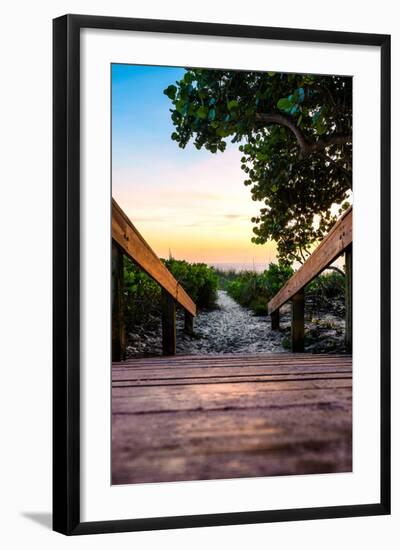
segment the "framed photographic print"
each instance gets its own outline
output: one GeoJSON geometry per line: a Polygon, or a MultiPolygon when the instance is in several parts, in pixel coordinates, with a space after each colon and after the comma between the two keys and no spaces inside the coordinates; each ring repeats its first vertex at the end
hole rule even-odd
{"type": "Polygon", "coordinates": [[[389,514],[390,502],[390,37],[385,35],[75,15],[54,19],[54,529],[65,535],[389,514]]]}

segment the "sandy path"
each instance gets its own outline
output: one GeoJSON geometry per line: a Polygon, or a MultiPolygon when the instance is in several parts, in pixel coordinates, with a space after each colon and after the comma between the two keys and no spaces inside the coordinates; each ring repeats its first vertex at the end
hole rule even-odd
{"type": "MultiPolygon", "coordinates": [[[[284,338],[288,341],[290,337],[290,306],[284,306],[281,317],[281,331],[271,331],[269,317],[257,317],[249,310],[236,303],[225,291],[219,290],[217,303],[218,308],[212,311],[200,311],[194,322],[195,336],[190,336],[184,333],[183,326],[183,310],[177,310],[177,354],[192,355],[234,353],[256,353],[289,351],[281,346],[284,338]]],[[[305,351],[317,353],[341,353],[345,351],[344,344],[344,319],[342,315],[337,316],[325,313],[319,313],[317,317],[307,310],[306,303],[306,347],[305,351]]],[[[129,335],[127,351],[127,357],[148,356],[162,355],[161,334],[161,320],[156,318],[156,323],[150,331],[147,327],[129,335]]]]}
{"type": "Polygon", "coordinates": [[[195,320],[196,339],[183,335],[181,323],[178,323],[177,346],[179,354],[210,353],[229,353],[236,352],[241,353],[274,352],[286,351],[281,347],[282,333],[271,332],[269,318],[254,316],[250,311],[237,304],[225,291],[219,290],[217,303],[218,309],[211,311],[204,311],[199,313],[195,320]]]}

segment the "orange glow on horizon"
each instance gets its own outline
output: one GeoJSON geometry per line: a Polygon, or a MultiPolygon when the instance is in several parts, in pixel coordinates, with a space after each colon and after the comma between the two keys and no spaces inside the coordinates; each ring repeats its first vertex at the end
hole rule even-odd
{"type": "Polygon", "coordinates": [[[178,169],[173,166],[155,166],[150,170],[133,169],[113,172],[113,196],[155,252],[161,257],[168,258],[170,251],[175,259],[184,259],[191,262],[248,264],[255,263],[269,263],[276,260],[276,245],[271,242],[264,245],[255,245],[250,241],[253,235],[251,218],[258,215],[262,203],[252,201],[250,190],[243,185],[243,175],[240,169],[240,159],[237,151],[231,151],[218,156],[211,155],[208,159],[178,169]]]}

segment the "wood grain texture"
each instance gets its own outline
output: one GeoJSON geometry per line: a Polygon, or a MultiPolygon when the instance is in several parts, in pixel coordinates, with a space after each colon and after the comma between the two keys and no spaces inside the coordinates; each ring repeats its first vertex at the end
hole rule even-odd
{"type": "Polygon", "coordinates": [[[112,239],[122,248],[124,252],[164,289],[177,303],[194,316],[196,315],[196,305],[184,289],[160,260],[129,219],[113,198],[112,203],[112,239]]]}
{"type": "Polygon", "coordinates": [[[283,354],[205,356],[132,359],[112,366],[112,484],[118,484],[205,479],[213,479],[352,471],[352,356],[295,354],[283,354]]]}
{"type": "Polygon", "coordinates": [[[268,312],[270,314],[277,310],[323,271],[327,267],[341,255],[352,242],[352,207],[350,207],[336,223],[319,245],[307,260],[272,299],[268,302],[268,312]]]}

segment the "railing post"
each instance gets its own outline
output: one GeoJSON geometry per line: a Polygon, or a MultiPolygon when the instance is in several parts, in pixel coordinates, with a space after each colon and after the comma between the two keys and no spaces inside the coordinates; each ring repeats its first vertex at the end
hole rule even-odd
{"type": "Polygon", "coordinates": [[[345,250],[345,271],[346,275],[345,280],[345,318],[346,322],[345,343],[346,351],[351,354],[352,350],[352,244],[345,250]]]}
{"type": "Polygon", "coordinates": [[[162,343],[163,355],[175,355],[176,351],[176,307],[175,300],[164,290],[162,290],[162,343]]]}
{"type": "Polygon", "coordinates": [[[124,316],[123,291],[123,253],[119,247],[113,242],[112,245],[112,361],[122,361],[125,357],[126,346],[124,316]]]}
{"type": "Polygon", "coordinates": [[[280,314],[279,307],[278,309],[271,313],[271,329],[274,330],[279,330],[280,326],[280,314]]]}
{"type": "Polygon", "coordinates": [[[193,335],[194,331],[193,320],[194,322],[194,318],[186,309],[184,312],[184,332],[190,335],[193,335]]]}
{"type": "Polygon", "coordinates": [[[291,336],[291,342],[292,352],[304,352],[304,289],[293,295],[292,300],[292,313],[291,336]]]}

